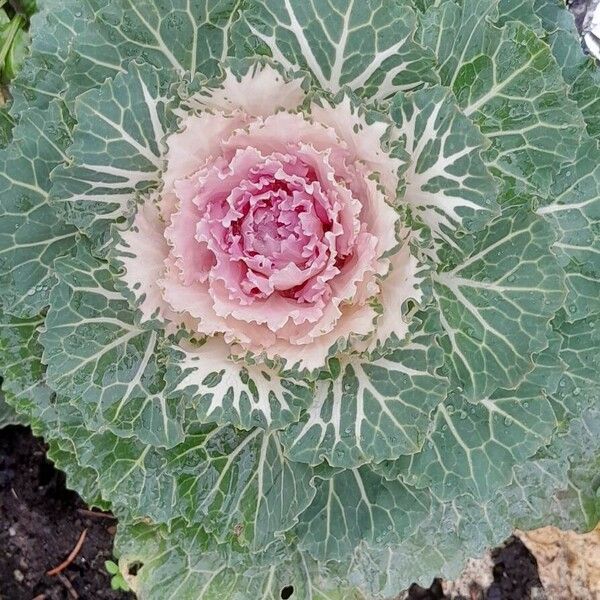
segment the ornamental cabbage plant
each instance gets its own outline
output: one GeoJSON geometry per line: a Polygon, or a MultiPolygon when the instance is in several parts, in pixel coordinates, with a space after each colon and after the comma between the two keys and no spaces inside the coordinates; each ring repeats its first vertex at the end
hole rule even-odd
{"type": "Polygon", "coordinates": [[[456,574],[466,559],[503,540],[513,528],[551,524],[589,530],[599,521],[600,449],[600,76],[594,62],[582,53],[572,18],[559,0],[70,0],[46,1],[31,22],[32,50],[11,88],[13,102],[3,121],[8,142],[0,154],[0,354],[6,407],[48,440],[50,456],[90,505],[111,509],[121,518],[115,547],[123,573],[140,598],[163,600],[256,599],[340,600],[394,597],[412,582],[456,574]]]}

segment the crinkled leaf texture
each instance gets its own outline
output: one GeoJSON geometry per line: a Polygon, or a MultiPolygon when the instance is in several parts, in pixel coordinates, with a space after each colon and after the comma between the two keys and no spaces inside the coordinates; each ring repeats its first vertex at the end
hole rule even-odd
{"type": "Polygon", "coordinates": [[[0,428],[10,425],[19,424],[21,420],[14,409],[5,401],[3,397],[0,397],[0,428]]]}
{"type": "MultiPolygon", "coordinates": [[[[596,64],[581,53],[574,22],[560,0],[247,0],[190,1],[180,0],[68,0],[59,6],[44,0],[32,22],[32,51],[12,86],[13,104],[0,115],[0,375],[0,423],[25,422],[48,441],[50,457],[90,504],[115,511],[120,518],[116,547],[122,571],[140,598],[188,600],[266,599],[331,600],[391,598],[412,583],[456,575],[466,559],[501,541],[513,528],[553,524],[590,530],[599,520],[600,418],[600,76],[596,64]],[[403,227],[389,236],[400,246],[372,309],[379,327],[372,343],[361,338],[332,344],[325,365],[310,375],[255,355],[230,357],[228,342],[189,331],[190,315],[173,315],[160,304],[164,258],[169,251],[161,202],[171,149],[165,138],[177,132],[190,148],[210,154],[229,130],[219,115],[237,107],[262,118],[285,108],[299,120],[315,111],[366,163],[390,155],[393,167],[368,182],[375,194],[394,188],[384,215],[398,215],[403,227]],[[199,125],[180,132],[189,112],[201,117],[199,125]]],[[[174,151],[179,160],[195,158],[186,148],[174,151]]]]}

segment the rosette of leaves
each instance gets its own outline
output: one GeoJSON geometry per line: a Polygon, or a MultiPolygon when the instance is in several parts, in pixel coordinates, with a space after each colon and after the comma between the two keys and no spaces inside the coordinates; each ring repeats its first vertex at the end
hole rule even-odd
{"type": "MultiPolygon", "coordinates": [[[[598,522],[600,275],[599,75],[595,64],[582,54],[572,19],[559,0],[380,0],[309,3],[297,1],[68,0],[57,7],[48,2],[32,20],[32,52],[12,86],[12,141],[1,153],[0,266],[2,386],[7,402],[50,444],[50,456],[89,503],[114,510],[121,518],[116,550],[127,582],[143,599],[280,598],[318,599],[392,597],[412,582],[456,574],[465,559],[502,540],[513,528],[552,523],[586,530],[598,522]],[[381,152],[397,161],[392,199],[381,168],[375,183],[407,235],[397,239],[406,264],[415,264],[409,291],[399,282],[385,298],[374,295],[374,337],[355,336],[327,347],[322,366],[308,369],[256,353],[236,354],[223,334],[201,334],[187,318],[167,316],[153,303],[159,286],[144,286],[144,272],[164,266],[159,243],[137,246],[143,209],[161,207],[170,152],[186,118],[205,114],[207,96],[229,106],[270,92],[256,83],[256,73],[302,91],[304,99],[291,111],[301,119],[317,119],[309,104],[349,107],[338,124],[359,147],[376,127],[382,134],[357,163],[376,161],[381,152]]],[[[203,141],[213,134],[198,128],[194,139],[203,141]]],[[[160,270],[145,282],[163,280],[160,270]]]]}

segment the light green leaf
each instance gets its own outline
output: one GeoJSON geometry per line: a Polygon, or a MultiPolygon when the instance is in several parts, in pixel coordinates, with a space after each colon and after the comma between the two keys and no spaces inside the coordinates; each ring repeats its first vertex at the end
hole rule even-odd
{"type": "Polygon", "coordinates": [[[35,316],[48,302],[49,293],[55,281],[52,265],[55,258],[69,252],[76,242],[76,234],[74,228],[62,222],[48,202],[50,184],[49,175],[53,168],[66,159],[65,148],[68,142],[68,126],[59,103],[52,103],[47,111],[32,109],[23,114],[19,123],[13,131],[13,142],[0,152],[0,297],[6,312],[22,317],[35,316]]]}
{"type": "Polygon", "coordinates": [[[59,166],[52,174],[52,201],[63,218],[85,232],[102,251],[110,241],[111,223],[123,221],[132,214],[137,194],[150,189],[158,184],[163,161],[162,140],[167,130],[174,122],[174,116],[167,107],[171,99],[169,95],[170,79],[151,67],[131,63],[127,72],[116,76],[114,80],[108,80],[99,88],[88,91],[77,98],[74,109],[77,124],[73,131],[73,142],[68,151],[70,159],[67,164],[59,166]]]}
{"type": "Polygon", "coordinates": [[[298,525],[295,529],[298,535],[300,548],[308,551],[314,558],[322,561],[347,559],[361,542],[378,546],[389,544],[409,536],[430,511],[428,494],[410,488],[398,480],[389,481],[376,473],[367,465],[356,469],[345,469],[318,482],[316,496],[306,511],[300,515],[298,525]]]}
{"type": "Polygon", "coordinates": [[[23,66],[11,83],[10,89],[14,100],[10,113],[17,118],[27,107],[47,108],[52,99],[59,98],[66,87],[66,82],[62,75],[69,48],[79,27],[77,23],[81,18],[80,0],[63,0],[59,3],[49,0],[38,0],[39,11],[32,16],[29,30],[31,38],[30,56],[25,59],[23,66]]]}
{"type": "Polygon", "coordinates": [[[220,338],[212,337],[200,346],[191,347],[187,350],[174,348],[166,377],[173,382],[174,391],[182,391],[188,403],[195,408],[197,417],[200,423],[212,422],[223,424],[230,424],[243,429],[250,429],[256,426],[266,428],[278,428],[297,421],[301,410],[309,406],[313,400],[313,390],[307,383],[284,378],[281,374],[265,365],[234,362],[229,356],[229,346],[220,338]]]}
{"type": "Polygon", "coordinates": [[[40,339],[44,347],[44,362],[48,365],[47,382],[58,394],[63,394],[78,406],[92,430],[107,428],[119,436],[136,436],[146,443],[171,447],[183,440],[182,415],[183,408],[180,397],[169,395],[165,387],[164,366],[161,362],[161,335],[155,331],[142,330],[135,322],[135,313],[114,286],[115,274],[105,263],[91,256],[85,245],[79,245],[76,256],[61,259],[55,263],[60,282],[50,295],[50,307],[40,339]]]}
{"type": "Polygon", "coordinates": [[[494,500],[499,512],[511,523],[516,527],[527,530],[547,526],[553,524],[569,529],[573,527],[572,522],[568,523],[562,517],[564,506],[553,505],[554,500],[553,496],[557,491],[562,495],[565,491],[568,479],[568,460],[558,460],[546,456],[546,452],[542,450],[539,455],[514,467],[513,479],[510,485],[500,490],[494,500]]]}
{"type": "Polygon", "coordinates": [[[395,95],[391,105],[391,116],[397,127],[396,133],[402,141],[411,158],[411,163],[405,175],[405,188],[404,201],[415,208],[417,213],[430,228],[435,237],[452,244],[457,230],[463,229],[470,231],[482,228],[498,210],[496,202],[496,184],[481,159],[481,152],[486,149],[488,144],[477,128],[460,112],[450,92],[439,86],[415,92],[395,95]]]}
{"type": "Polygon", "coordinates": [[[2,78],[5,84],[14,79],[16,75],[22,69],[24,61],[29,52],[31,41],[30,35],[26,28],[27,26],[24,17],[17,13],[12,19],[9,27],[4,29],[3,33],[7,34],[3,41],[7,50],[3,55],[2,78]]]}
{"type": "Polygon", "coordinates": [[[65,72],[68,83],[67,99],[74,99],[84,91],[100,86],[107,79],[128,71],[130,60],[137,59],[180,78],[185,72],[200,73],[208,77],[217,76],[219,63],[227,56],[229,33],[232,23],[238,16],[239,0],[190,1],[186,0],[127,0],[107,3],[103,0],[85,0],[80,3],[86,19],[85,28],[75,38],[65,72]]]}
{"type": "Polygon", "coordinates": [[[483,157],[495,175],[506,177],[506,184],[518,189],[547,195],[554,175],[563,161],[573,159],[584,125],[576,104],[567,98],[567,87],[549,48],[535,33],[520,23],[509,22],[501,29],[490,23],[498,17],[497,0],[462,0],[458,3],[447,2],[438,7],[429,9],[422,18],[421,43],[434,50],[438,59],[441,82],[452,89],[463,112],[472,119],[492,144],[483,157]]]}
{"type": "MultiPolygon", "coordinates": [[[[465,259],[458,253],[447,258],[451,268],[435,274],[433,290],[441,312],[441,322],[445,334],[441,342],[448,355],[451,368],[451,376],[464,390],[466,397],[473,400],[486,397],[498,387],[509,388],[516,385],[533,366],[531,355],[542,350],[547,344],[546,334],[549,321],[562,304],[564,297],[563,273],[549,249],[555,238],[551,227],[541,218],[533,214],[526,202],[509,208],[485,230],[477,233],[473,239],[474,246],[465,259]]],[[[470,240],[462,238],[456,241],[461,249],[469,244],[470,240]]]]}
{"type": "Polygon", "coordinates": [[[170,529],[138,523],[120,522],[115,543],[121,570],[130,586],[141,600],[217,600],[228,599],[281,600],[283,590],[294,593],[289,597],[305,600],[362,600],[362,595],[340,583],[336,586],[336,568],[319,565],[306,554],[289,547],[278,546],[272,550],[253,556],[244,553],[238,548],[219,545],[198,527],[191,528],[182,522],[176,522],[170,529]]]}
{"type": "Polygon", "coordinates": [[[578,320],[600,310],[600,152],[597,141],[587,139],[579,146],[576,159],[573,163],[568,163],[559,171],[551,191],[550,200],[538,209],[537,213],[552,223],[558,233],[558,239],[553,247],[561,264],[566,272],[566,282],[568,293],[566,300],[567,313],[570,320],[578,320]]]}
{"type": "Polygon", "coordinates": [[[4,148],[11,141],[12,137],[12,132],[14,124],[14,119],[10,115],[7,106],[2,106],[0,109],[0,149],[4,148]]]}
{"type": "Polygon", "coordinates": [[[574,528],[581,531],[588,531],[597,526],[600,519],[600,483],[597,476],[600,471],[600,406],[597,400],[594,405],[583,410],[579,417],[572,421],[568,436],[562,441],[562,457],[569,457],[566,490],[557,490],[552,497],[553,502],[549,514],[553,515],[553,520],[558,521],[558,525],[564,528],[574,528]]]}
{"type": "Polygon", "coordinates": [[[271,56],[286,68],[295,71],[298,67],[308,69],[323,89],[335,92],[346,86],[364,96],[380,99],[388,98],[398,91],[419,88],[425,83],[434,83],[438,80],[433,70],[433,55],[413,40],[416,25],[416,16],[409,7],[383,0],[328,0],[319,4],[294,0],[283,0],[279,2],[268,2],[264,0],[251,0],[245,4],[242,20],[234,25],[232,36],[238,53],[245,55],[259,54],[271,56]]]}
{"type": "Polygon", "coordinates": [[[402,454],[415,452],[419,450],[430,421],[430,413],[445,396],[446,380],[436,374],[436,370],[442,363],[443,357],[431,334],[417,335],[411,342],[384,357],[367,362],[357,357],[330,360],[331,379],[318,382],[313,403],[296,424],[290,425],[281,436],[290,459],[316,465],[326,459],[330,465],[349,468],[370,462],[396,458],[402,454]]]}

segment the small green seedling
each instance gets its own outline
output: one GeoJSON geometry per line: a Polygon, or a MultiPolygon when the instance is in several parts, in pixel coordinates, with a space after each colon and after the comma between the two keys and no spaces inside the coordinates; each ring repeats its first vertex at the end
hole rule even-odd
{"type": "Polygon", "coordinates": [[[109,560],[105,562],[105,568],[107,572],[111,575],[111,587],[113,590],[130,591],[130,589],[128,585],[120,571],[118,565],[114,562],[109,560]]]}

